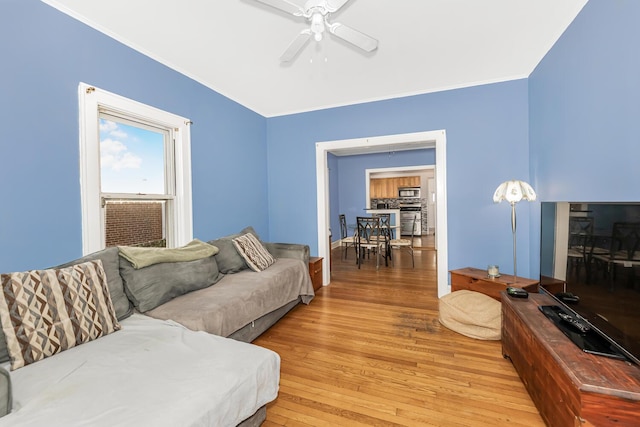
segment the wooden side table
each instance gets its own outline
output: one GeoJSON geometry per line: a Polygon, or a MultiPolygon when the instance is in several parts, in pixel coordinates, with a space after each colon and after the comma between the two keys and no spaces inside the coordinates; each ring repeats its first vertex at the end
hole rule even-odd
{"type": "Polygon", "coordinates": [[[323,283],[323,257],[309,257],[309,271],[313,285],[314,291],[316,291],[322,287],[323,283]]]}
{"type": "Polygon", "coordinates": [[[469,290],[479,292],[487,295],[501,302],[500,292],[505,290],[507,286],[522,288],[530,292],[534,293],[538,292],[538,287],[539,281],[518,276],[514,282],[514,275],[508,275],[504,274],[496,278],[489,278],[487,272],[488,271],[476,268],[469,267],[450,271],[451,277],[451,288],[452,292],[460,290],[469,290]]]}

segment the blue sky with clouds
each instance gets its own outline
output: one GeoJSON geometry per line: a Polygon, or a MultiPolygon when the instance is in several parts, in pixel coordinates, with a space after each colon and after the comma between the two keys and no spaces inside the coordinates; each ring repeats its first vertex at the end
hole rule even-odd
{"type": "Polygon", "coordinates": [[[101,118],[99,123],[100,135],[101,192],[113,193],[131,193],[164,194],[164,137],[163,133],[101,118]]]}

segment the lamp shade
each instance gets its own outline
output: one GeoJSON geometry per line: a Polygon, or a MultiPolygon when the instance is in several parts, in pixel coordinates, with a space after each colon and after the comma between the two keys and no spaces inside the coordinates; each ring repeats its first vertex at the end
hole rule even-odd
{"type": "Polygon", "coordinates": [[[532,201],[536,200],[536,194],[532,187],[526,182],[518,180],[503,181],[494,192],[493,200],[496,204],[506,199],[509,203],[516,203],[522,200],[532,201]]]}

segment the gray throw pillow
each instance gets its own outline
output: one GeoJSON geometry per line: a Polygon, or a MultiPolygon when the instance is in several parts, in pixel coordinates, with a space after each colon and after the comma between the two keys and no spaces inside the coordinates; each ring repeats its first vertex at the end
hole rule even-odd
{"type": "Polygon", "coordinates": [[[170,262],[154,264],[140,269],[135,269],[130,261],[120,258],[120,271],[125,287],[125,291],[136,308],[143,313],[152,309],[176,297],[192,291],[205,288],[218,282],[223,276],[220,272],[214,255],[200,260],[181,262],[170,262]]]}
{"type": "Polygon", "coordinates": [[[12,385],[10,376],[8,371],[1,367],[0,368],[0,417],[1,417],[10,413],[12,408],[12,385]]]}
{"type": "Polygon", "coordinates": [[[259,236],[252,226],[248,226],[241,230],[239,234],[242,235],[249,233],[254,235],[259,241],[260,239],[260,237],[259,236]]]}
{"type": "Polygon", "coordinates": [[[0,363],[8,362],[11,360],[9,355],[7,346],[6,341],[6,337],[4,333],[0,327],[0,363]]]}
{"type": "Polygon", "coordinates": [[[219,252],[215,256],[221,273],[226,274],[236,273],[244,270],[249,269],[249,265],[245,261],[245,260],[238,252],[233,244],[232,240],[243,235],[248,233],[252,234],[259,239],[259,237],[251,225],[243,229],[240,233],[226,236],[206,242],[209,244],[219,248],[219,252]]]}
{"type": "Polygon", "coordinates": [[[244,259],[240,255],[234,247],[232,239],[240,236],[239,234],[237,235],[231,235],[215,240],[208,241],[207,243],[218,248],[219,252],[215,256],[220,272],[224,274],[232,274],[249,268],[244,259]]]}

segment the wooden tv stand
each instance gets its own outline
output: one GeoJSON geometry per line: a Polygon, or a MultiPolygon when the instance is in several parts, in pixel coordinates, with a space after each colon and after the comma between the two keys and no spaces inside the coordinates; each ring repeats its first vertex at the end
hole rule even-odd
{"type": "Polygon", "coordinates": [[[511,360],[542,417],[549,426],[640,426],[640,367],[631,363],[585,353],[575,345],[538,309],[538,305],[553,305],[554,301],[547,294],[531,293],[528,299],[515,299],[502,292],[502,354],[511,360]]]}

